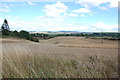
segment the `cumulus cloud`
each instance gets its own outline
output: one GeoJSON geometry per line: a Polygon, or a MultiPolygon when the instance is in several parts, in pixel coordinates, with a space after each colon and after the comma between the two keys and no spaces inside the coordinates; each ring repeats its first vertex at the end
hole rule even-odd
{"type": "Polygon", "coordinates": [[[80,13],[91,13],[91,10],[86,8],[79,8],[81,9],[74,10],[71,12],[80,13]]]}
{"type": "MultiPolygon", "coordinates": [[[[45,5],[45,7],[44,11],[46,15],[47,16],[38,16],[36,20],[34,21],[25,21],[20,19],[20,17],[16,17],[15,20],[11,20],[10,18],[12,17],[10,15],[6,15],[6,18],[8,18],[8,21],[11,29],[14,30],[23,30],[32,31],[30,30],[37,31],[52,31],[69,30],[74,31],[89,32],[102,31],[102,30],[106,32],[107,31],[117,31],[118,27],[115,23],[115,25],[109,25],[102,22],[99,22],[91,25],[91,24],[84,25],[80,23],[76,23],[76,21],[74,20],[75,22],[73,23],[68,21],[68,23],[67,20],[68,20],[72,17],[84,17],[87,15],[83,13],[88,13],[88,15],[93,15],[91,10],[88,8],[82,8],[74,10],[69,13],[67,11],[68,7],[64,4],[60,2],[58,2],[54,4],[49,4],[45,5]],[[65,20],[65,16],[67,16],[67,19],[66,18],[65,20]]],[[[102,8],[100,9],[105,9],[98,4],[100,4],[99,2],[96,4],[92,5],[92,2],[88,4],[91,4],[91,6],[98,6],[102,8]]],[[[7,7],[3,7],[8,10],[9,10],[9,7],[5,6],[7,7]]],[[[3,21],[1,18],[0,21],[0,22],[4,22],[3,21]]],[[[33,3],[29,2],[30,5],[33,5],[31,4],[33,3]]],[[[90,6],[86,4],[86,7],[90,6]]],[[[113,6],[114,5],[110,6],[113,7],[113,6]]],[[[86,24],[85,22],[84,24],[86,24]]],[[[3,23],[0,23],[1,24],[3,23]]]]}
{"type": "Polygon", "coordinates": [[[45,14],[49,17],[57,17],[61,15],[63,13],[65,13],[68,8],[67,7],[67,6],[60,2],[57,2],[57,3],[49,5],[48,3],[45,7],[45,11],[44,9],[45,14]]]}
{"type": "Polygon", "coordinates": [[[102,31],[102,30],[106,32],[117,31],[118,31],[118,25],[116,24],[110,25],[106,24],[101,21],[100,22],[96,22],[98,23],[91,25],[96,27],[93,27],[97,30],[95,31],[102,31]]]}
{"type": "MultiPolygon", "coordinates": [[[[26,21],[18,20],[14,21],[16,20],[6,19],[8,20],[8,24],[9,24],[11,30],[16,30],[20,31],[20,30],[35,31],[62,31],[60,30],[73,31],[88,32],[101,32],[103,30],[105,32],[118,32],[118,25],[116,24],[111,25],[103,23],[102,21],[92,24],[83,25],[76,22],[76,21],[69,23],[63,23],[55,20],[51,18],[47,18],[42,16],[40,16],[40,19],[35,22],[31,21],[26,21]]],[[[0,25],[2,25],[4,20],[5,19],[1,19],[0,17],[0,25]]]]}
{"type": "Polygon", "coordinates": [[[111,8],[118,7],[118,4],[119,0],[110,0],[109,4],[110,3],[109,5],[111,8]]]}
{"type": "Polygon", "coordinates": [[[87,8],[91,7],[95,7],[100,6],[100,5],[106,3],[104,4],[108,3],[110,8],[118,7],[118,4],[119,0],[78,0],[77,4],[78,3],[79,3],[83,6],[87,8]]]}

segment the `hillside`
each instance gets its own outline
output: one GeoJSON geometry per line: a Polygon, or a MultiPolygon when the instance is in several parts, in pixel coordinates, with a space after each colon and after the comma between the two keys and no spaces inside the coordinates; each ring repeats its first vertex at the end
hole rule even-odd
{"type": "Polygon", "coordinates": [[[2,39],[2,49],[3,59],[3,63],[2,68],[3,66],[3,72],[2,76],[5,78],[28,78],[26,77],[39,78],[63,78],[67,77],[68,78],[115,78],[118,76],[117,73],[117,68],[118,64],[117,62],[118,50],[116,47],[116,42],[112,41],[107,41],[109,42],[105,44],[108,44],[110,42],[110,45],[104,46],[107,48],[102,48],[96,47],[96,46],[100,43],[96,43],[95,42],[96,40],[91,41],[91,38],[90,40],[82,38],[74,37],[57,37],[47,40],[41,40],[40,43],[37,43],[25,40],[13,39],[2,39]],[[72,44],[73,45],[74,43],[74,46],[70,47],[68,46],[72,44]],[[62,45],[68,45],[66,46],[60,46],[62,45]],[[113,47],[109,47],[113,45],[115,46],[113,47]],[[89,48],[88,46],[87,44],[89,44],[89,48]],[[98,44],[96,45],[95,47],[95,44],[98,44]],[[83,46],[86,45],[86,47],[83,46]]]}

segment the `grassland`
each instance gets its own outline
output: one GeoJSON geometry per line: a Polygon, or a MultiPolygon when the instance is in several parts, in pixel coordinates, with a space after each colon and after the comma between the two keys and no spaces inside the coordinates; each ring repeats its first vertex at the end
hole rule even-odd
{"type": "Polygon", "coordinates": [[[5,78],[117,78],[118,76],[118,41],[116,41],[104,40],[104,43],[102,45],[100,39],[86,39],[83,37],[57,37],[47,40],[40,40],[39,43],[31,42],[26,40],[20,39],[22,40],[14,39],[2,39],[2,77],[5,78]]]}

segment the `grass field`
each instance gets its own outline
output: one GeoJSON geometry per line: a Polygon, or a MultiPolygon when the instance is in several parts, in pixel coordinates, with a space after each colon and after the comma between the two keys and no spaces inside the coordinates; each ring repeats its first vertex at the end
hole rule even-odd
{"type": "Polygon", "coordinates": [[[81,37],[57,37],[47,40],[40,40],[40,43],[31,42],[26,40],[12,39],[2,39],[2,77],[5,78],[117,78],[118,76],[118,41],[116,41],[104,40],[104,43],[102,45],[100,39],[88,39],[81,37]]]}

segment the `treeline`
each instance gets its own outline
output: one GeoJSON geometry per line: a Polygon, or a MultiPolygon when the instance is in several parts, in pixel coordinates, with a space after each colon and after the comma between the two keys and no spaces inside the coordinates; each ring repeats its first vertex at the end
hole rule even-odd
{"type": "Polygon", "coordinates": [[[10,31],[6,29],[4,29],[0,32],[2,32],[2,37],[10,37],[21,38],[25,39],[36,42],[39,42],[39,39],[35,38],[30,34],[28,34],[30,33],[24,30],[22,30],[19,32],[15,30],[16,31],[10,31]]]}
{"type": "Polygon", "coordinates": [[[54,37],[58,37],[55,35],[48,34],[40,33],[36,33],[34,34],[30,34],[33,36],[39,39],[49,39],[54,37]]]}
{"type": "Polygon", "coordinates": [[[69,34],[67,33],[63,34],[65,33],[61,34],[57,33],[58,34],[52,33],[33,33],[35,34],[31,34],[31,35],[40,39],[48,39],[59,36],[83,36],[81,37],[86,36],[88,36],[86,34],[82,33],[73,33],[69,34]]]}
{"type": "Polygon", "coordinates": [[[83,37],[87,37],[88,35],[84,33],[33,33],[35,34],[30,34],[33,36],[39,39],[49,39],[54,37],[63,36],[74,36],[79,37],[79,36],[83,37]]]}
{"type": "Polygon", "coordinates": [[[40,39],[48,39],[59,36],[70,36],[83,37],[90,38],[99,39],[103,38],[104,39],[119,40],[120,38],[120,33],[33,33],[35,34],[31,34],[31,35],[40,39]]]}
{"type": "Polygon", "coordinates": [[[103,39],[116,40],[120,40],[120,33],[93,33],[89,35],[90,37],[99,39],[103,38],[103,39]]]}

